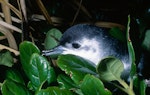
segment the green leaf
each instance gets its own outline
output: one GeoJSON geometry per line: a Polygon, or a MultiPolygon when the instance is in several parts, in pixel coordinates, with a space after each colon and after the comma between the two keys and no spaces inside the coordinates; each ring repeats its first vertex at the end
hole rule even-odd
{"type": "Polygon", "coordinates": [[[147,30],[145,34],[145,35],[144,39],[142,43],[142,47],[146,50],[150,52],[150,30],[147,30]]]}
{"type": "Polygon", "coordinates": [[[129,34],[130,30],[130,16],[129,14],[128,18],[127,31],[127,35],[126,33],[127,39],[127,43],[129,54],[129,56],[131,60],[132,64],[131,65],[130,78],[133,79],[133,77],[136,73],[136,66],[135,62],[136,58],[135,60],[135,54],[134,50],[131,39],[130,38],[130,32],[129,34]]]}
{"type": "Polygon", "coordinates": [[[76,85],[72,79],[68,76],[60,74],[60,76],[59,74],[57,80],[60,86],[60,88],[65,89],[77,88],[79,86],[77,85],[76,85]]]}
{"type": "Polygon", "coordinates": [[[101,79],[107,81],[112,81],[120,79],[118,80],[120,80],[121,73],[122,73],[124,69],[124,65],[123,64],[119,59],[112,57],[108,57],[103,59],[102,59],[98,65],[97,68],[97,72],[98,72],[101,79]]]}
{"type": "Polygon", "coordinates": [[[86,74],[91,74],[96,75],[96,69],[94,65],[92,65],[94,64],[78,56],[73,55],[69,54],[65,55],[61,55],[58,57],[57,64],[62,70],[66,72],[66,75],[67,73],[76,84],[80,83],[80,80],[81,82],[86,74]]]}
{"type": "Polygon", "coordinates": [[[102,82],[97,78],[92,75],[88,75],[90,74],[86,75],[84,79],[83,80],[82,84],[81,85],[81,89],[84,94],[85,95],[112,95],[112,94],[109,90],[105,88],[102,82]]]}
{"type": "Polygon", "coordinates": [[[111,28],[109,32],[111,36],[112,36],[123,42],[126,42],[126,38],[124,37],[126,37],[124,33],[122,33],[124,32],[119,29],[121,28],[115,27],[113,28],[111,28]]]}
{"type": "Polygon", "coordinates": [[[39,55],[40,54],[34,53],[31,57],[30,64],[27,65],[29,65],[28,68],[29,66],[28,71],[29,69],[28,73],[28,77],[31,81],[34,86],[38,88],[42,86],[42,85],[47,79],[48,73],[49,63],[44,57],[39,55]]]}
{"type": "Polygon", "coordinates": [[[32,91],[35,91],[35,87],[36,88],[32,83],[30,80],[27,85],[27,88],[32,91]]]}
{"type": "Polygon", "coordinates": [[[73,95],[71,92],[71,91],[65,89],[61,89],[57,87],[48,87],[47,89],[43,89],[39,91],[36,95],[73,95]]]}
{"type": "Polygon", "coordinates": [[[5,80],[2,86],[2,95],[31,95],[27,89],[21,84],[15,82],[11,80],[5,80]]]}
{"type": "Polygon", "coordinates": [[[47,78],[48,84],[49,84],[56,81],[56,74],[54,68],[49,66],[48,70],[48,74],[47,78]]]}
{"type": "Polygon", "coordinates": [[[3,53],[0,53],[0,65],[9,66],[7,67],[12,67],[12,66],[14,63],[13,58],[10,52],[8,51],[7,51],[3,53]]]}
{"type": "Polygon", "coordinates": [[[23,84],[24,86],[24,81],[21,75],[18,71],[10,69],[6,71],[6,79],[9,79],[17,83],[23,84]]]}
{"type": "Polygon", "coordinates": [[[147,85],[145,81],[146,80],[141,79],[137,76],[135,76],[134,79],[134,88],[137,93],[141,93],[138,95],[146,95],[146,92],[145,94],[147,86],[147,85]]]}
{"type": "Polygon", "coordinates": [[[44,40],[45,49],[51,49],[58,45],[60,39],[62,35],[62,34],[58,29],[54,28],[53,28],[49,30],[46,35],[45,42],[44,40]]]}
{"type": "Polygon", "coordinates": [[[33,53],[38,53],[39,55],[40,51],[36,45],[31,42],[27,41],[22,42],[19,46],[20,56],[22,66],[27,76],[28,74],[28,70],[29,72],[28,68],[30,68],[30,64],[29,66],[30,62],[30,59],[33,53]]]}

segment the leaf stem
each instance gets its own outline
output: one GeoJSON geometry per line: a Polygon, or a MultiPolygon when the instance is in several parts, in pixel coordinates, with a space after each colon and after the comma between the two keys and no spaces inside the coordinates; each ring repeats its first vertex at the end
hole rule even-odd
{"type": "Polygon", "coordinates": [[[131,78],[130,81],[130,89],[133,89],[133,78],[131,78]]]}
{"type": "Polygon", "coordinates": [[[122,79],[118,79],[118,81],[125,89],[129,88],[128,84],[123,80],[122,79]]]}
{"type": "Polygon", "coordinates": [[[134,90],[133,92],[132,86],[130,87],[124,80],[120,79],[118,79],[118,82],[125,88],[120,90],[122,90],[128,94],[129,95],[135,95],[134,90]]]}
{"type": "Polygon", "coordinates": [[[0,89],[2,87],[3,83],[0,83],[0,89]]]}

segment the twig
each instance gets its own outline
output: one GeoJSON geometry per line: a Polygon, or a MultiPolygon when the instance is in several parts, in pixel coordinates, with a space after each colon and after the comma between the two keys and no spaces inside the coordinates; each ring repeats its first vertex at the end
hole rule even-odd
{"type": "MultiPolygon", "coordinates": [[[[4,16],[6,24],[7,23],[12,24],[11,17],[11,15],[9,7],[4,3],[2,3],[2,9],[4,16]]],[[[8,3],[9,0],[6,0],[4,1],[8,3]]]]}
{"type": "Polygon", "coordinates": [[[109,22],[104,22],[100,21],[102,22],[96,22],[95,25],[98,26],[108,28],[118,27],[119,28],[122,30],[125,30],[126,29],[125,26],[117,23],[109,22]]]}
{"type": "Polygon", "coordinates": [[[0,36],[0,40],[6,39],[6,36],[0,36]]]}
{"type": "MultiPolygon", "coordinates": [[[[64,23],[63,22],[64,19],[57,17],[51,16],[51,19],[54,26],[58,26],[64,23]]],[[[42,15],[37,14],[33,14],[31,17],[31,18],[33,21],[46,20],[44,16],[42,15]]]]}
{"type": "Polygon", "coordinates": [[[1,3],[3,3],[9,7],[20,19],[22,19],[21,12],[12,5],[4,0],[0,0],[1,3]]]}
{"type": "Polygon", "coordinates": [[[10,47],[16,50],[18,50],[18,48],[14,37],[10,31],[4,27],[2,26],[0,26],[0,32],[2,32],[6,37],[8,41],[10,47]]]}
{"type": "Polygon", "coordinates": [[[17,32],[22,33],[22,30],[14,26],[3,21],[0,21],[0,25],[9,29],[13,30],[17,32]]]}
{"type": "Polygon", "coordinates": [[[43,14],[47,20],[49,24],[53,24],[50,16],[46,9],[41,0],[36,0],[37,3],[43,14]]]}
{"type": "MultiPolygon", "coordinates": [[[[79,0],[72,0],[73,3],[79,8],[80,7],[81,12],[85,14],[85,15],[91,19],[92,17],[92,16],[85,7],[86,6],[81,5],[78,1],[79,0]]],[[[75,9],[76,9],[76,8],[75,7],[75,9]]]]}
{"type": "Polygon", "coordinates": [[[73,25],[80,11],[82,3],[82,0],[80,0],[79,6],[77,11],[74,17],[71,25],[73,25]]]}
{"type": "Polygon", "coordinates": [[[5,46],[1,44],[0,45],[0,50],[5,49],[6,49],[12,52],[17,56],[19,55],[19,51],[13,49],[9,47],[5,46]]]}
{"type": "MultiPolygon", "coordinates": [[[[21,23],[21,20],[15,17],[11,16],[11,20],[14,22],[19,23],[21,23]]],[[[1,12],[0,11],[0,16],[4,18],[4,14],[1,12]]]]}
{"type": "Polygon", "coordinates": [[[20,12],[21,11],[22,11],[22,15],[21,15],[23,19],[24,16],[24,20],[27,22],[28,21],[27,17],[27,13],[25,0],[20,0],[20,2],[17,0],[18,2],[20,12]],[[19,5],[19,3],[20,3],[20,4],[19,5]]]}

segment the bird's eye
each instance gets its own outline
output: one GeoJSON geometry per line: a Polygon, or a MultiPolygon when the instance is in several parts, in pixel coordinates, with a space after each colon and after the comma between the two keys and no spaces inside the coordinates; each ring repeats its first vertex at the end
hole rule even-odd
{"type": "Polygon", "coordinates": [[[72,47],[77,49],[78,48],[81,46],[80,44],[76,43],[72,43],[72,47]]]}

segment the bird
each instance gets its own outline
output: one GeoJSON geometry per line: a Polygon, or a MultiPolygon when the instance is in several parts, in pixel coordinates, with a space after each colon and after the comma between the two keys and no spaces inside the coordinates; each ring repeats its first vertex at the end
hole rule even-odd
{"type": "Polygon", "coordinates": [[[124,70],[121,76],[125,79],[128,79],[131,67],[131,59],[130,61],[128,50],[127,43],[120,40],[114,37],[109,33],[109,29],[102,27],[97,26],[92,24],[76,24],[67,29],[63,34],[60,40],[59,45],[54,48],[50,50],[44,50],[42,51],[43,55],[47,56],[61,54],[71,54],[79,56],[83,58],[92,62],[95,66],[103,59],[109,56],[113,56],[121,60],[124,66],[124,70]]]}

